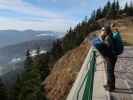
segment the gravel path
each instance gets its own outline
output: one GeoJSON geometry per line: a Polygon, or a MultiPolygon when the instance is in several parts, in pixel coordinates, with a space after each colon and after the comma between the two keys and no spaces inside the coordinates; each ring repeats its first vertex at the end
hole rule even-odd
{"type": "Polygon", "coordinates": [[[133,47],[125,47],[124,53],[120,56],[118,60],[115,68],[116,82],[116,89],[115,91],[111,93],[111,100],[133,100],[133,47]]]}

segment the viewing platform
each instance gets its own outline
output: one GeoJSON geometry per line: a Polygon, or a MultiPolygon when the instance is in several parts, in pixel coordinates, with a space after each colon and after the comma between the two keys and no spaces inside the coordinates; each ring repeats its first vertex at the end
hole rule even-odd
{"type": "Polygon", "coordinates": [[[106,84],[107,80],[106,72],[105,67],[106,69],[106,63],[102,56],[93,48],[90,49],[88,55],[87,55],[85,60],[80,71],[74,84],[67,98],[67,100],[133,100],[133,47],[125,47],[124,53],[118,57],[118,59],[115,68],[116,83],[116,87],[115,91],[111,92],[106,91],[103,86],[106,84]]]}

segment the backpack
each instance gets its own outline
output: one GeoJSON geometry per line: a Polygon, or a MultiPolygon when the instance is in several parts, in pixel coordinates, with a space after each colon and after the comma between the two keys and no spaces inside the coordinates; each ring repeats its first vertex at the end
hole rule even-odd
{"type": "Polygon", "coordinates": [[[96,39],[95,37],[92,41],[92,44],[95,48],[99,50],[103,49],[102,46],[103,41],[101,41],[101,40],[98,36],[96,39]]]}
{"type": "Polygon", "coordinates": [[[115,55],[119,55],[123,52],[124,48],[123,42],[121,36],[119,32],[114,32],[112,33],[113,43],[113,47],[114,51],[113,49],[115,55]]]}

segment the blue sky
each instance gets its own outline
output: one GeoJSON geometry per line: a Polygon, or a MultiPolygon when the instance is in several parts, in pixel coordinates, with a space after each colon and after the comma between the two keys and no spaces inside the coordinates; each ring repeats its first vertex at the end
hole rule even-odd
{"type": "MultiPolygon", "coordinates": [[[[70,28],[70,26],[73,27],[78,23],[83,20],[85,16],[90,16],[91,12],[95,9],[101,7],[103,7],[108,0],[0,0],[0,30],[10,29],[23,30],[29,29],[38,30],[50,30],[55,31],[64,32],[70,28]]],[[[122,4],[123,6],[126,1],[129,2],[133,0],[118,0],[121,1],[121,6],[122,4]]],[[[114,0],[109,0],[112,1],[114,0]]]]}

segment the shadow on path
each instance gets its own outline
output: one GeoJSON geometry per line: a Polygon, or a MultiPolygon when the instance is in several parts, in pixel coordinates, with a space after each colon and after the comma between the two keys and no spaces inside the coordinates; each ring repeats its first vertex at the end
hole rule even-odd
{"type": "Polygon", "coordinates": [[[122,88],[116,88],[115,91],[112,92],[117,93],[124,93],[129,94],[133,94],[133,93],[132,89],[122,88]]]}

